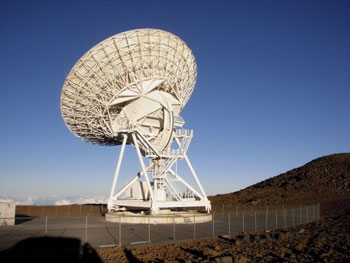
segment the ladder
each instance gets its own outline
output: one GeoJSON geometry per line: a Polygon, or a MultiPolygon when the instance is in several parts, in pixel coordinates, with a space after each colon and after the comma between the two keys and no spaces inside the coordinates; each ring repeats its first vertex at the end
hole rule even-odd
{"type": "Polygon", "coordinates": [[[175,138],[179,139],[180,144],[179,148],[175,150],[170,150],[163,152],[161,152],[161,156],[160,156],[163,161],[162,161],[160,166],[159,167],[159,173],[160,175],[166,173],[171,166],[179,159],[183,159],[186,153],[193,135],[193,130],[190,130],[180,129],[175,131],[175,138]]]}

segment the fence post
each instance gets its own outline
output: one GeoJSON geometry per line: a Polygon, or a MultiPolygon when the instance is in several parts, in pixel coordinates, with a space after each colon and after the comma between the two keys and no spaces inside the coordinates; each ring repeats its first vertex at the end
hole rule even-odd
{"type": "Polygon", "coordinates": [[[92,204],[90,204],[90,213],[92,216],[92,204]]]}
{"type": "Polygon", "coordinates": [[[230,236],[231,233],[230,228],[230,212],[228,212],[228,235],[230,236]]]}
{"type": "Polygon", "coordinates": [[[277,209],[276,207],[275,214],[275,218],[276,222],[275,223],[275,227],[277,230],[278,226],[278,222],[277,213],[277,209]]]}
{"type": "Polygon", "coordinates": [[[244,220],[244,211],[243,209],[242,216],[242,231],[243,233],[245,229],[244,220]]]}
{"type": "Polygon", "coordinates": [[[175,232],[176,234],[175,226],[176,222],[175,221],[175,215],[173,218],[173,240],[176,240],[176,237],[175,232]]]}
{"type": "Polygon", "coordinates": [[[215,222],[215,211],[212,215],[212,223],[213,221],[212,226],[212,237],[216,236],[215,235],[215,226],[214,228],[215,222]]]}
{"type": "Polygon", "coordinates": [[[58,216],[57,209],[57,205],[56,205],[55,209],[56,207],[55,211],[56,209],[56,218],[58,216]]]}
{"type": "Polygon", "coordinates": [[[66,206],[68,207],[68,217],[70,213],[69,214],[70,210],[69,212],[70,208],[69,210],[70,205],[66,206]]]}
{"type": "Polygon", "coordinates": [[[193,215],[193,219],[194,233],[194,239],[196,239],[196,227],[195,218],[195,214],[193,215]]]}
{"type": "Polygon", "coordinates": [[[150,215],[148,215],[148,243],[152,242],[151,241],[150,230],[150,215]]]}
{"type": "Polygon", "coordinates": [[[257,232],[257,222],[256,213],[256,209],[254,213],[255,229],[255,232],[257,232]]]}
{"type": "Polygon", "coordinates": [[[45,220],[45,236],[47,236],[47,221],[48,217],[46,215],[45,220]]]}
{"type": "Polygon", "coordinates": [[[86,220],[85,229],[86,230],[85,233],[85,239],[87,244],[88,240],[88,216],[86,216],[86,220]]]}
{"type": "Polygon", "coordinates": [[[121,233],[121,216],[119,216],[119,246],[121,247],[122,246],[121,233]]]}
{"type": "Polygon", "coordinates": [[[80,217],[81,215],[81,207],[82,205],[80,203],[80,217]]]}
{"type": "Polygon", "coordinates": [[[312,211],[313,216],[312,220],[314,221],[316,218],[316,206],[314,205],[312,210],[313,212],[312,211]]]}

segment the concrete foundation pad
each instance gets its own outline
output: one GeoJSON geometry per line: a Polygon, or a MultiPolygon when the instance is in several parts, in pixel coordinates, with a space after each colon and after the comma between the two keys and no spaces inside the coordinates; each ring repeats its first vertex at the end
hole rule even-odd
{"type": "Polygon", "coordinates": [[[109,212],[105,214],[105,220],[109,222],[131,224],[174,224],[172,223],[179,224],[184,224],[203,223],[212,221],[212,214],[195,212],[172,212],[165,214],[151,215],[141,214],[129,212],[109,212]]]}

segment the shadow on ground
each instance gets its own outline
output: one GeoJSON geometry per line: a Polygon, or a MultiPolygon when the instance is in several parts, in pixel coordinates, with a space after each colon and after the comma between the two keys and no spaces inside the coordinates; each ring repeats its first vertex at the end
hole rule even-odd
{"type": "Polygon", "coordinates": [[[86,242],[82,247],[80,240],[75,238],[67,238],[45,237],[40,237],[36,238],[30,238],[22,240],[17,243],[12,247],[6,250],[0,251],[0,262],[33,262],[37,263],[42,262],[48,262],[81,263],[93,263],[102,262],[96,251],[86,242]]]}
{"type": "Polygon", "coordinates": [[[26,222],[31,221],[35,218],[36,218],[36,217],[24,215],[16,215],[15,220],[15,225],[18,225],[26,222]]]}
{"type": "Polygon", "coordinates": [[[127,262],[132,263],[139,263],[142,261],[140,261],[133,255],[131,251],[126,248],[124,248],[124,253],[127,259],[127,262]]]}

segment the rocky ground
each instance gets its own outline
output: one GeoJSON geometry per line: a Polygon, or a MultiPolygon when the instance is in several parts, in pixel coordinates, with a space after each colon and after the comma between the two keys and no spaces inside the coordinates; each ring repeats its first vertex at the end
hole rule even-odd
{"type": "Polygon", "coordinates": [[[237,192],[210,197],[213,207],[219,209],[224,205],[227,210],[236,206],[296,205],[320,203],[321,211],[321,220],[287,229],[282,229],[265,232],[247,233],[241,233],[231,236],[225,236],[172,244],[161,244],[144,247],[135,247],[98,249],[97,253],[103,262],[223,262],[234,262],[238,263],[255,262],[350,262],[350,153],[330,155],[316,159],[303,166],[280,175],[276,176],[237,192]]]}
{"type": "Polygon", "coordinates": [[[143,247],[137,247],[98,249],[97,252],[103,262],[219,262],[236,262],[240,263],[251,262],[350,262],[350,256],[348,252],[350,251],[350,199],[345,199],[322,203],[322,219],[316,222],[287,229],[274,230],[267,232],[241,233],[231,236],[224,236],[174,244],[162,244],[143,247]]]}
{"type": "Polygon", "coordinates": [[[254,206],[277,205],[290,205],[313,204],[330,200],[336,200],[344,198],[350,198],[350,153],[342,153],[340,154],[334,154],[318,158],[300,167],[291,170],[287,172],[270,178],[239,191],[231,193],[218,195],[209,197],[213,208],[221,209],[223,205],[228,209],[238,206],[254,206]]]}

